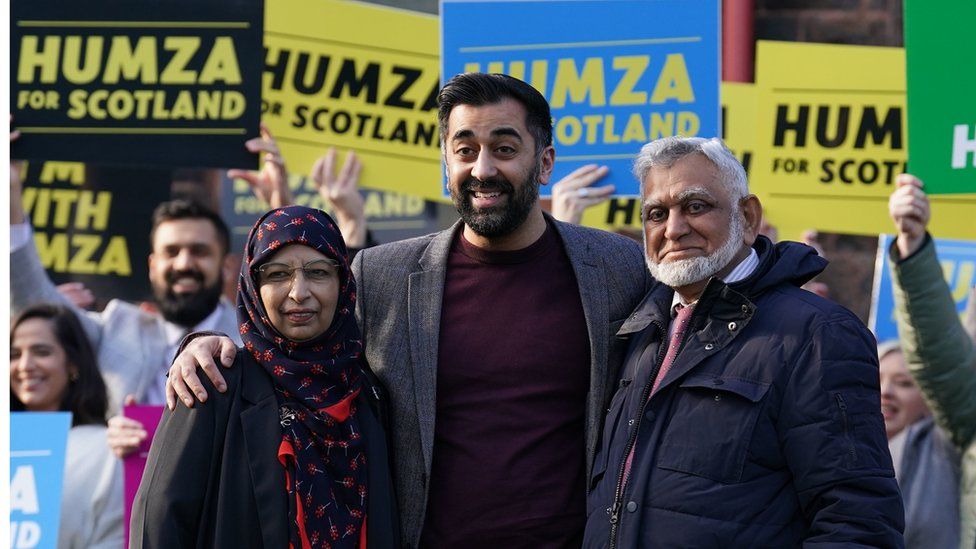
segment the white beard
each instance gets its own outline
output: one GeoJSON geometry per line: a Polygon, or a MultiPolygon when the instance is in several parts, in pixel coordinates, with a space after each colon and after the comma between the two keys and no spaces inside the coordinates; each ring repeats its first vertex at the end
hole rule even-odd
{"type": "Polygon", "coordinates": [[[744,230],[744,222],[740,209],[736,208],[732,213],[729,236],[726,242],[710,256],[702,256],[659,263],[655,263],[650,257],[646,258],[647,267],[654,278],[672,288],[677,288],[701,282],[708,279],[726,267],[732,260],[741,247],[744,230]]]}

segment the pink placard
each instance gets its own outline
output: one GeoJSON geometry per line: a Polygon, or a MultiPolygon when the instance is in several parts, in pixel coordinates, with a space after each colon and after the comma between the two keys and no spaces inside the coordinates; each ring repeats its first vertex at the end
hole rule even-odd
{"type": "Polygon", "coordinates": [[[163,406],[136,405],[124,406],[123,416],[141,422],[148,435],[137,450],[125,458],[123,463],[124,469],[125,515],[125,546],[128,547],[129,527],[133,502],[142,477],[153,438],[163,411],[163,406]]]}

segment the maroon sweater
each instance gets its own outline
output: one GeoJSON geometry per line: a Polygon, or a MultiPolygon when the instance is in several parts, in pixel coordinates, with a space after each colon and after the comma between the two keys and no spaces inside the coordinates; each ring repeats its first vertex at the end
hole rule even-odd
{"type": "Polygon", "coordinates": [[[489,252],[476,247],[458,235],[449,255],[442,308],[438,361],[435,440],[426,517],[421,544],[425,547],[527,547],[580,547],[585,519],[585,474],[584,413],[589,384],[590,360],[588,334],[575,274],[554,227],[550,224],[542,237],[528,248],[510,252],[489,252]]]}

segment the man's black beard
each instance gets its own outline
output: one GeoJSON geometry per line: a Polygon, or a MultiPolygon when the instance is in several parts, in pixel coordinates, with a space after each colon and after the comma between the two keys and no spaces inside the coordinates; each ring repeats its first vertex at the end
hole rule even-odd
{"type": "Polygon", "coordinates": [[[473,177],[464,180],[457,191],[451,190],[452,199],[464,223],[478,235],[487,238],[496,238],[509,235],[523,224],[539,197],[539,177],[541,170],[537,164],[516,192],[513,185],[501,175],[481,181],[473,177]],[[508,203],[490,208],[475,209],[472,203],[471,189],[478,189],[486,192],[499,191],[508,194],[508,203]]]}
{"type": "Polygon", "coordinates": [[[167,275],[167,286],[163,288],[153,288],[158,308],[165,320],[189,328],[196,326],[215,310],[222,294],[222,285],[219,279],[211,286],[202,286],[200,290],[189,294],[174,294],[170,288],[174,280],[180,277],[191,275],[203,285],[203,277],[201,273],[171,272],[167,275]]]}

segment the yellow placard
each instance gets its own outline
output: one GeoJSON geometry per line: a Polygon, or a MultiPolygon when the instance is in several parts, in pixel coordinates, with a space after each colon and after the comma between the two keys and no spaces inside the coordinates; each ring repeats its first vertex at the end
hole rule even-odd
{"type": "MultiPolygon", "coordinates": [[[[753,162],[756,131],[756,92],[754,84],[722,82],[720,88],[722,115],[722,136],[729,148],[733,151],[749,173],[753,162]]],[[[613,198],[609,201],[587,209],[583,214],[582,224],[609,230],[626,227],[634,229],[641,229],[639,202],[637,198],[613,198]]]]}
{"type": "Polygon", "coordinates": [[[754,159],[757,130],[756,124],[757,114],[757,94],[755,85],[750,83],[744,83],[722,82],[721,87],[722,121],[722,137],[726,144],[741,162],[747,173],[751,176],[754,159]]]}
{"type": "Polygon", "coordinates": [[[364,186],[441,200],[440,159],[436,114],[436,97],[439,87],[438,25],[436,16],[390,8],[335,0],[277,0],[266,4],[265,57],[262,114],[278,141],[292,172],[308,174],[315,160],[330,146],[355,150],[363,162],[360,184],[364,186]]]}
{"type": "MultiPolygon", "coordinates": [[[[904,49],[894,48],[759,41],[757,48],[757,82],[758,108],[756,153],[750,176],[751,190],[761,197],[769,221],[778,227],[782,238],[798,238],[804,229],[854,234],[875,235],[893,230],[886,205],[897,175],[907,170],[907,151],[904,49]]],[[[941,238],[976,239],[976,223],[972,222],[976,206],[976,195],[932,196],[933,213],[930,231],[941,238]]]]}

